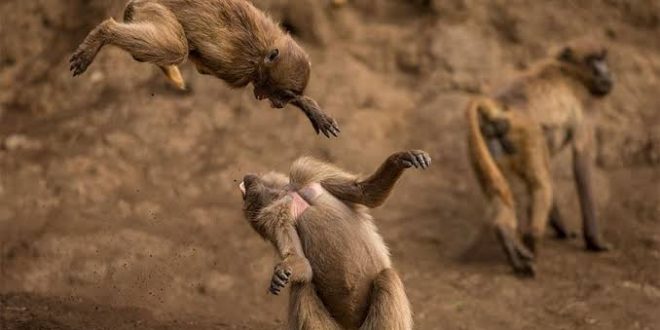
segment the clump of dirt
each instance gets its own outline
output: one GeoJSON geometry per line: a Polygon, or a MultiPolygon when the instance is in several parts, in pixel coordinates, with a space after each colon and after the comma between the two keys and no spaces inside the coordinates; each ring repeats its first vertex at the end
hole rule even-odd
{"type": "MultiPolygon", "coordinates": [[[[284,323],[287,297],[266,294],[273,263],[272,248],[258,237],[243,220],[237,182],[245,173],[285,169],[299,155],[313,155],[366,174],[392,152],[407,148],[426,149],[434,159],[432,170],[407,173],[386,205],[373,212],[405,283],[419,329],[587,329],[651,329],[660,324],[657,307],[660,302],[660,104],[657,94],[660,80],[660,6],[657,1],[510,1],[458,0],[442,1],[354,0],[338,6],[343,1],[255,0],[299,37],[314,61],[309,93],[340,122],[342,137],[331,140],[315,136],[304,116],[292,109],[277,111],[253,99],[251,90],[231,90],[219,80],[198,74],[187,64],[181,69],[192,91],[183,94],[172,89],[155,66],[135,62],[128,54],[110,47],[102,52],[84,75],[73,79],[68,71],[68,56],[93,26],[109,15],[119,19],[124,4],[119,1],[8,0],[0,4],[0,322],[2,328],[144,329],[279,328],[284,323]],[[543,242],[537,280],[524,281],[512,276],[487,225],[485,204],[467,161],[462,108],[475,93],[487,92],[569,40],[587,35],[597,36],[609,42],[611,64],[617,83],[612,96],[593,104],[589,112],[597,127],[597,170],[594,176],[599,217],[615,251],[598,255],[584,252],[580,241],[543,242]]],[[[561,208],[573,228],[580,230],[579,215],[567,153],[553,164],[561,208]]]]}

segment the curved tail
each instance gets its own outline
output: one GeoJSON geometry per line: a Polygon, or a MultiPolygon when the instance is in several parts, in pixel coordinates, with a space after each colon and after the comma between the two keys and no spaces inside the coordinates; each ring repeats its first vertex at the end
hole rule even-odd
{"type": "Polygon", "coordinates": [[[513,207],[513,195],[509,186],[503,174],[495,162],[489,150],[481,130],[480,123],[480,115],[489,113],[489,108],[496,107],[494,103],[485,99],[478,99],[470,102],[466,111],[467,120],[469,125],[468,138],[471,158],[478,176],[486,193],[498,195],[506,205],[513,207]]]}

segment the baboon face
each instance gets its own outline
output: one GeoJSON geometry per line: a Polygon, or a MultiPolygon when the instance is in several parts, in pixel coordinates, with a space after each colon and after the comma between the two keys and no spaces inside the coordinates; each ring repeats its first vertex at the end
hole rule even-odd
{"type": "Polygon", "coordinates": [[[613,80],[606,61],[607,51],[604,47],[590,44],[575,46],[570,46],[563,49],[559,56],[559,60],[563,62],[565,66],[569,67],[581,79],[592,95],[601,97],[609,94],[613,86],[613,80]]]}
{"type": "Polygon", "coordinates": [[[239,186],[244,202],[243,210],[247,220],[254,221],[262,209],[283,196],[286,192],[286,186],[288,183],[288,178],[281,174],[272,172],[261,176],[250,174],[246,175],[239,186]]]}
{"type": "Polygon", "coordinates": [[[273,46],[264,57],[260,66],[260,76],[254,83],[254,96],[259,100],[266,98],[270,100],[272,108],[282,108],[295,99],[303,95],[309,79],[311,69],[311,65],[308,56],[302,49],[288,34],[276,41],[273,46]]]}

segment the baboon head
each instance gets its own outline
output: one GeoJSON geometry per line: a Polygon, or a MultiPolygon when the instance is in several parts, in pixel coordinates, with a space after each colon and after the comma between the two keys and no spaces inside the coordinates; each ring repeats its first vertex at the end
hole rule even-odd
{"type": "Polygon", "coordinates": [[[594,43],[583,42],[563,48],[557,57],[566,71],[572,74],[582,82],[588,89],[592,95],[601,97],[609,94],[613,86],[613,80],[606,61],[607,51],[604,46],[594,43]]]}
{"type": "Polygon", "coordinates": [[[271,172],[260,176],[252,174],[246,175],[239,186],[243,196],[244,204],[243,209],[246,219],[251,222],[255,221],[261,210],[280,198],[286,194],[286,187],[289,181],[287,177],[280,173],[271,172]]]}
{"type": "Polygon", "coordinates": [[[254,96],[259,100],[266,98],[270,100],[272,108],[282,108],[291,102],[303,96],[306,87],[309,79],[311,68],[311,64],[308,56],[300,46],[292,39],[290,35],[286,34],[275,41],[274,43],[263,57],[259,66],[258,76],[254,83],[254,96]]]}

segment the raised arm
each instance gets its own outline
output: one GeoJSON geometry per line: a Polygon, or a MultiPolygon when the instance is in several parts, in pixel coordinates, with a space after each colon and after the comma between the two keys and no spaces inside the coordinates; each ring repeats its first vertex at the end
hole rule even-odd
{"type": "Polygon", "coordinates": [[[348,180],[341,178],[330,178],[322,181],[321,184],[326,190],[336,197],[342,200],[353,203],[361,204],[371,208],[377,207],[383,204],[389,195],[394,185],[403,173],[405,169],[412,167],[425,169],[429,167],[431,162],[431,158],[426,152],[419,150],[413,150],[396,153],[387,158],[383,164],[370,176],[363,180],[348,180]]]}

